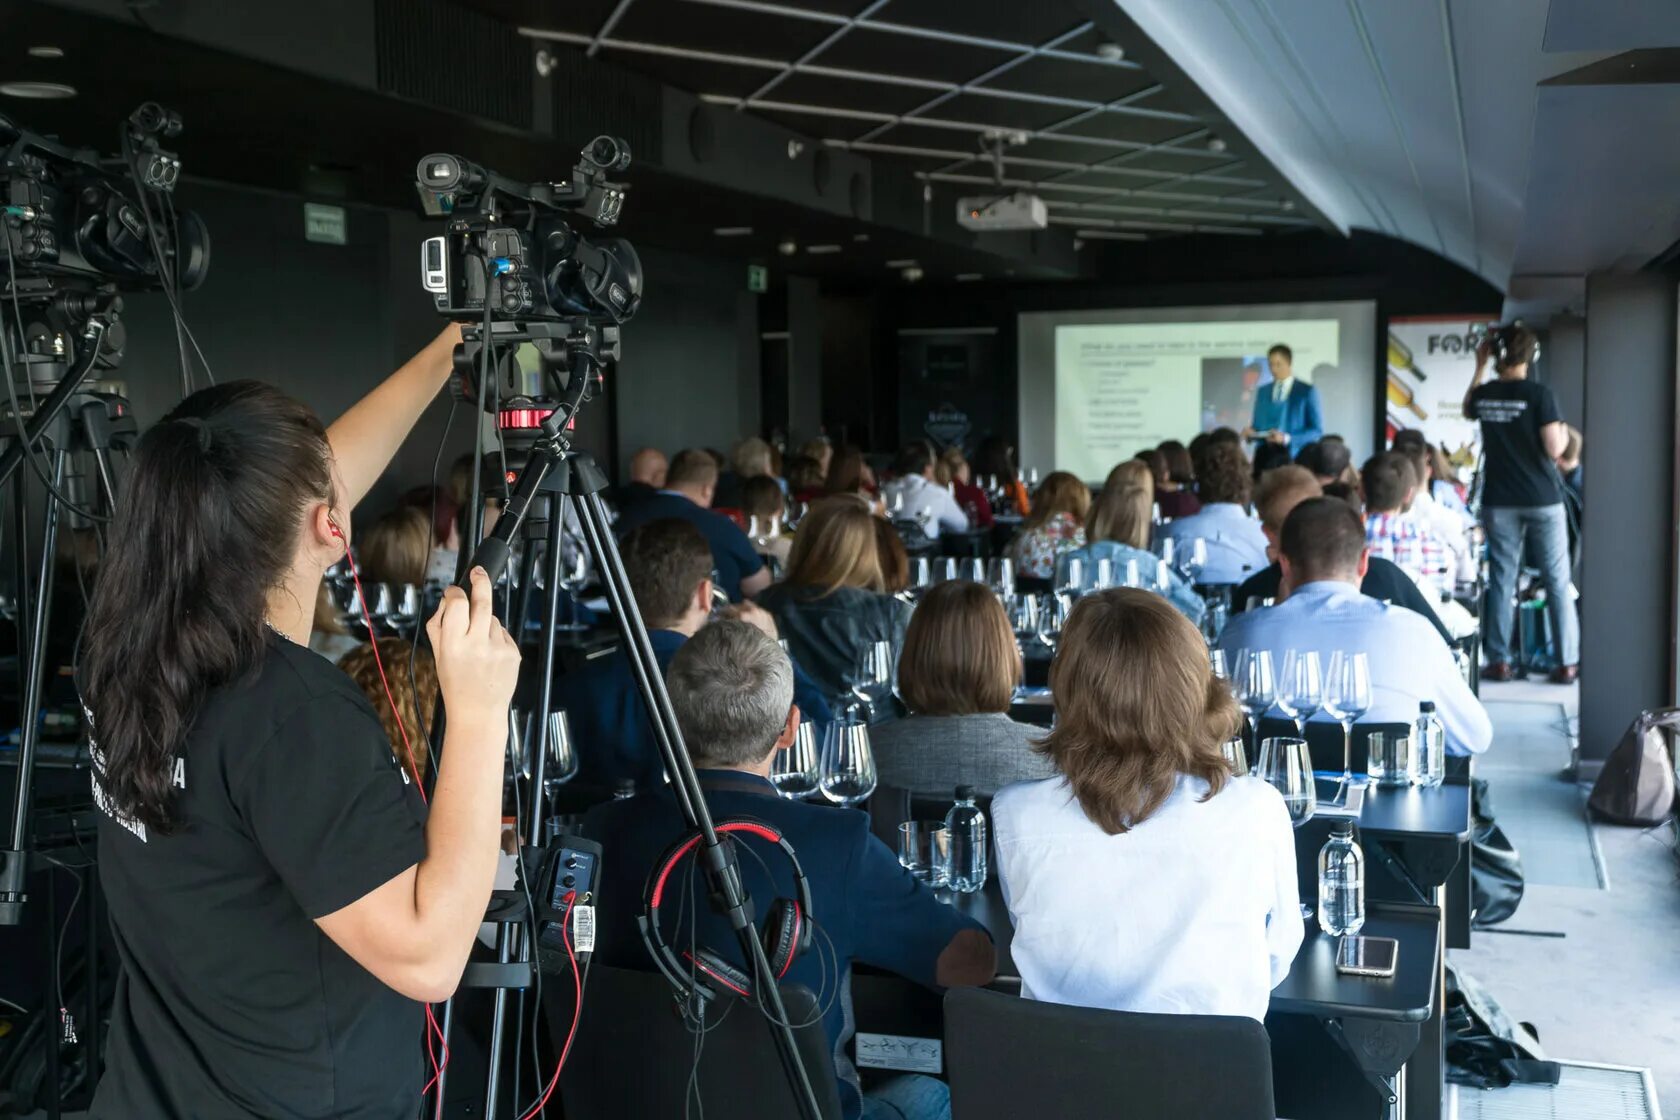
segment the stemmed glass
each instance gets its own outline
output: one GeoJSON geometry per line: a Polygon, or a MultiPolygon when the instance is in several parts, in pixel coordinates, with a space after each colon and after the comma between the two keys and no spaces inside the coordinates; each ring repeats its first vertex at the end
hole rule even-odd
{"type": "MultiPolygon", "coordinates": [[[[1262,747],[1255,773],[1282,795],[1293,826],[1298,828],[1312,818],[1316,810],[1316,788],[1308,744],[1300,738],[1267,738],[1262,747]]],[[[1302,903],[1299,908],[1303,921],[1314,916],[1312,907],[1302,903]]]]}
{"type": "Polygon", "coordinates": [[[1177,552],[1177,542],[1174,538],[1161,536],[1154,541],[1153,549],[1163,566],[1170,568],[1176,568],[1177,552]]]}
{"type": "Polygon", "coordinates": [[[987,581],[995,593],[1006,601],[1015,593],[1014,564],[1010,558],[993,558],[987,562],[987,581]]]}
{"type": "Polygon", "coordinates": [[[1079,557],[1066,557],[1058,567],[1059,584],[1055,589],[1058,593],[1078,595],[1085,589],[1085,560],[1079,557]]]}
{"type": "Polygon", "coordinates": [[[1039,595],[1037,610],[1037,636],[1041,642],[1052,650],[1056,649],[1071,603],[1072,596],[1067,593],[1039,595]]]}
{"type": "Polygon", "coordinates": [[[1249,717],[1253,728],[1251,742],[1258,749],[1259,720],[1273,704],[1276,698],[1274,663],[1270,649],[1239,650],[1236,660],[1234,682],[1237,699],[1249,717]]]}
{"type": "Polygon", "coordinates": [[[1295,722],[1298,736],[1304,736],[1305,723],[1323,706],[1323,693],[1321,667],[1317,650],[1291,650],[1285,653],[1276,701],[1278,707],[1295,722]]]}
{"type": "Polygon", "coordinates": [[[552,802],[561,786],[575,777],[579,769],[579,761],[571,733],[567,713],[563,708],[550,712],[543,785],[548,798],[552,802]]]}
{"type": "Polygon", "coordinates": [[[1206,565],[1208,556],[1207,542],[1204,538],[1196,537],[1189,540],[1183,548],[1177,550],[1179,566],[1187,581],[1193,584],[1198,582],[1198,578],[1206,565]]]}
{"type": "Polygon", "coordinates": [[[888,641],[873,641],[860,655],[849,682],[855,702],[846,706],[860,714],[865,723],[873,720],[877,704],[890,694],[892,679],[892,649],[888,641]]]}
{"type": "MultiPolygon", "coordinates": [[[[1113,559],[1108,557],[1095,559],[1091,585],[1093,590],[1099,591],[1106,590],[1115,586],[1115,565],[1113,559]]],[[[1075,562],[1069,561],[1070,566],[1075,562]]]]}
{"type": "Polygon", "coordinates": [[[984,584],[986,581],[986,564],[984,559],[976,557],[962,558],[958,564],[960,578],[966,581],[984,584]]]}
{"type": "Polygon", "coordinates": [[[1344,734],[1344,769],[1340,785],[1344,789],[1351,781],[1351,733],[1353,725],[1369,710],[1373,702],[1368,656],[1365,652],[1337,650],[1331,654],[1325,678],[1323,710],[1339,722],[1344,734]]]}
{"type": "Polygon", "coordinates": [[[1125,562],[1121,577],[1121,585],[1127,588],[1139,588],[1143,586],[1140,575],[1139,565],[1135,558],[1128,558],[1125,562]]]}
{"type": "Polygon", "coordinates": [[[821,762],[815,723],[807,720],[800,723],[794,741],[787,749],[775,752],[772,762],[770,780],[782,797],[797,801],[817,791],[821,772],[821,762]]]}
{"type": "Polygon", "coordinates": [[[867,725],[855,722],[836,722],[828,725],[825,735],[819,782],[820,791],[829,801],[843,805],[854,805],[867,799],[875,790],[877,783],[876,765],[871,752],[867,725]]]}
{"type": "Polygon", "coordinates": [[[1210,668],[1214,677],[1225,681],[1229,687],[1230,680],[1230,673],[1228,660],[1224,650],[1212,647],[1209,651],[1210,668]]]}
{"type": "Polygon", "coordinates": [[[1012,629],[1023,650],[1027,648],[1028,643],[1038,638],[1039,598],[1031,594],[1020,594],[1012,597],[1009,602],[1009,612],[1012,629]]]}
{"type": "Polygon", "coordinates": [[[577,594],[587,584],[589,573],[589,563],[588,554],[582,543],[568,534],[562,539],[559,585],[566,594],[570,606],[567,623],[556,623],[556,630],[581,631],[590,627],[579,619],[577,594]]]}
{"type": "Polygon", "coordinates": [[[923,556],[911,559],[910,585],[916,592],[926,592],[933,584],[933,568],[930,558],[923,556]]]}

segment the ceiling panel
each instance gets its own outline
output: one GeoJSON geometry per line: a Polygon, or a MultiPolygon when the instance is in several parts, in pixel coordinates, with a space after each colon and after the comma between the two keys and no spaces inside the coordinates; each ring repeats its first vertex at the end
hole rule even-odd
{"type": "Polygon", "coordinates": [[[882,20],[943,29],[961,29],[970,35],[1036,45],[1073,30],[1085,27],[1087,23],[1058,0],[892,0],[876,15],[882,20]]]}
{"type": "Polygon", "coordinates": [[[956,83],[966,82],[1017,56],[1017,52],[873,29],[853,29],[827,48],[820,57],[821,64],[871,71],[908,74],[956,83]]]}
{"type": "Polygon", "coordinates": [[[1096,63],[1074,62],[1055,57],[1038,56],[1025,61],[987,83],[995,87],[1105,103],[1136,93],[1155,84],[1151,77],[1138,69],[1096,63]]]}
{"type": "Polygon", "coordinates": [[[787,77],[767,96],[779,101],[864,111],[898,114],[913,109],[939,94],[941,90],[878,82],[835,78],[801,71],[797,71],[787,77]]]}
{"type": "MultiPolygon", "coordinates": [[[[628,6],[611,33],[612,38],[661,44],[678,44],[684,47],[786,61],[793,60],[831,33],[831,28],[809,20],[718,6],[662,0],[641,0],[628,6]]],[[[569,7],[569,2],[553,5],[558,9],[569,7]]]]}

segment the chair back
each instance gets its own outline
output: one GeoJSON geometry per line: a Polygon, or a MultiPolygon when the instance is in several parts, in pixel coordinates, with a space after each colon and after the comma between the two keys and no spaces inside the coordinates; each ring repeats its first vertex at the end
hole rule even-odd
{"type": "Polygon", "coordinates": [[[1128,1120],[1181,1120],[1188,1117],[1217,1117],[1221,1120],[1271,1120],[1275,1117],[1269,1039],[1262,1024],[1246,1017],[1146,1014],[1057,1005],[981,989],[952,989],[945,997],[945,1055],[954,1115],[962,1120],[1018,1120],[1022,1117],[1124,1116],[1128,1120]]]}
{"type": "MultiPolygon", "coordinates": [[[[1344,736],[1339,725],[1329,721],[1311,721],[1306,724],[1305,734],[1315,771],[1341,773],[1343,769],[1344,736]]],[[[1356,775],[1368,774],[1368,746],[1370,734],[1402,735],[1411,734],[1411,724],[1392,722],[1363,722],[1353,725],[1351,743],[1351,770],[1356,775]]],[[[1295,723],[1287,719],[1263,718],[1260,722],[1260,741],[1272,737],[1296,737],[1295,723]]],[[[1259,760],[1250,758],[1251,767],[1259,760]]]]}
{"type": "MultiPolygon", "coordinates": [[[[657,973],[617,969],[593,962],[574,1047],[562,1074],[561,1097],[567,1120],[618,1120],[623,1117],[679,1117],[686,1114],[685,1097],[690,1097],[689,1074],[695,1064],[696,1037],[679,1015],[669,984],[657,973]]],[[[708,1112],[738,1120],[781,1120],[799,1114],[764,1016],[750,1003],[735,1008],[722,999],[711,1003],[697,1077],[699,1097],[708,1112]]],[[[794,1032],[798,1050],[815,1091],[824,1120],[839,1120],[841,1113],[832,1055],[810,990],[802,986],[783,986],[782,992],[790,1022],[812,1024],[794,1032]]],[[[543,1003],[553,1037],[565,1038],[576,998],[568,974],[566,983],[550,983],[543,1003]]]]}

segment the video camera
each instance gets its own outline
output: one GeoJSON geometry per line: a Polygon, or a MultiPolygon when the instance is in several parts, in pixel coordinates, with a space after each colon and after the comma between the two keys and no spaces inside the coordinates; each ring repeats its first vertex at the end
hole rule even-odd
{"type": "Polygon", "coordinates": [[[0,213],[3,218],[5,267],[0,273],[0,297],[14,304],[24,325],[14,354],[37,384],[53,384],[76,360],[75,347],[85,325],[96,316],[105,324],[96,361],[101,368],[114,368],[122,358],[121,292],[163,289],[172,292],[197,288],[207,273],[210,245],[207,227],[193,211],[176,211],[171,196],[182,170],[178,156],[162,148],[159,140],[180,134],[180,115],[148,101],[125,122],[122,157],[101,158],[93,150],[72,148],[0,117],[0,213]]]}

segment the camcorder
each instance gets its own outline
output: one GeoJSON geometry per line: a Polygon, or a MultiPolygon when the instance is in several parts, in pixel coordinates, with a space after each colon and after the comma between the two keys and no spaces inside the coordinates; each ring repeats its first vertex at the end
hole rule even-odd
{"type": "Polygon", "coordinates": [[[148,101],[125,121],[121,157],[105,157],[30,131],[0,115],[0,204],[6,259],[0,272],[0,295],[17,310],[13,325],[22,324],[12,352],[37,384],[52,384],[77,358],[75,351],[88,320],[99,316],[104,322],[96,365],[115,369],[124,351],[120,293],[164,289],[172,293],[199,287],[208,270],[210,241],[205,223],[190,210],[175,210],[172,195],[181,173],[181,160],[159,142],[181,133],[180,115],[148,101]]]}

